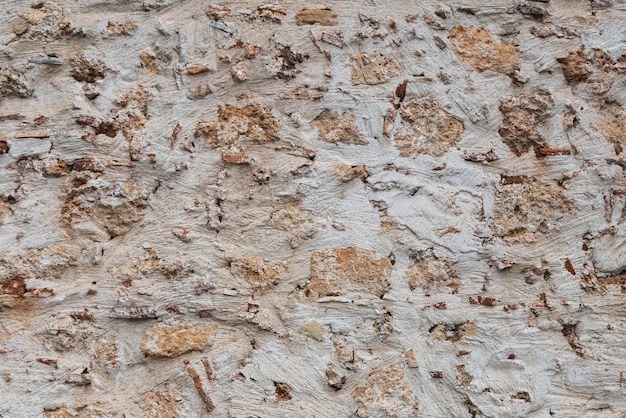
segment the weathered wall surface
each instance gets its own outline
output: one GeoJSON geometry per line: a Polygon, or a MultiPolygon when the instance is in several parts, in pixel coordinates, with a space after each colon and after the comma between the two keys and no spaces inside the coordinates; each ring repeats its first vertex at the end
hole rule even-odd
{"type": "Polygon", "coordinates": [[[468,1],[330,1],[326,3],[226,1],[220,5],[198,0],[43,1],[4,0],[0,27],[0,417],[14,417],[621,417],[626,413],[626,211],[625,3],[619,0],[468,1]]]}

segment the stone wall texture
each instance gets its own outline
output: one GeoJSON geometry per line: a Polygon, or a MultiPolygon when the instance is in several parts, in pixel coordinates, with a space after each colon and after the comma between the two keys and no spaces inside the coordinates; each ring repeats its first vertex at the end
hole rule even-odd
{"type": "Polygon", "coordinates": [[[389,0],[306,2],[302,1],[108,0],[3,0],[0,10],[0,417],[242,417],[394,418],[400,417],[626,417],[626,4],[624,0],[459,1],[389,0]]]}

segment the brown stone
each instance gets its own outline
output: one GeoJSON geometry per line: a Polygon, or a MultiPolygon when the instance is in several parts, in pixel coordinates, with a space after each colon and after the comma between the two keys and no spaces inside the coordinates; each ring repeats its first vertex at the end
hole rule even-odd
{"type": "Polygon", "coordinates": [[[222,159],[226,162],[234,164],[250,164],[250,158],[246,151],[242,151],[230,150],[222,152],[222,159]]]}
{"type": "Polygon", "coordinates": [[[227,104],[218,107],[218,119],[214,122],[209,123],[199,122],[196,127],[195,137],[202,137],[208,140],[213,148],[233,144],[238,141],[249,140],[262,143],[276,140],[279,129],[279,125],[277,120],[272,114],[270,109],[257,103],[251,103],[241,107],[237,107],[227,104]]]}
{"type": "Polygon", "coordinates": [[[201,73],[208,72],[211,68],[207,65],[191,65],[187,67],[187,73],[191,75],[199,74],[201,73]]]}
{"type": "Polygon", "coordinates": [[[561,63],[564,76],[568,82],[577,81],[581,82],[588,81],[593,73],[607,73],[614,72],[623,73],[625,69],[623,60],[613,61],[606,51],[598,48],[587,49],[582,45],[578,50],[570,52],[566,57],[557,59],[561,63]]]}
{"type": "Polygon", "coordinates": [[[187,97],[191,100],[199,100],[204,98],[212,93],[212,89],[208,83],[201,83],[187,90],[187,97]]]}
{"type": "Polygon", "coordinates": [[[614,102],[612,103],[606,103],[601,106],[599,113],[599,119],[597,123],[598,129],[603,136],[613,145],[616,154],[620,155],[626,145],[626,131],[624,128],[626,125],[626,111],[621,104],[614,102]]]}
{"type": "Polygon", "coordinates": [[[66,226],[70,227],[75,224],[82,222],[89,218],[96,221],[111,237],[122,235],[129,231],[135,223],[143,218],[143,211],[146,205],[146,193],[132,182],[95,188],[92,182],[88,181],[84,184],[80,184],[69,191],[68,196],[62,206],[61,212],[66,226]],[[123,193],[113,196],[110,191],[118,187],[123,193]]]}
{"type": "Polygon", "coordinates": [[[428,256],[416,262],[408,268],[404,275],[405,279],[408,279],[408,284],[411,291],[419,287],[427,294],[432,290],[440,291],[442,286],[448,287],[451,293],[457,293],[461,283],[461,278],[456,270],[452,261],[448,259],[442,259],[432,256],[428,256]]]}
{"type": "Polygon", "coordinates": [[[68,244],[53,244],[38,250],[31,250],[23,254],[11,257],[4,253],[0,253],[0,295],[7,295],[15,297],[22,297],[26,295],[33,297],[46,297],[53,294],[53,290],[46,288],[32,288],[26,284],[26,280],[44,277],[48,280],[59,279],[68,268],[77,265],[80,254],[80,247],[68,244]]]}
{"type": "Polygon", "coordinates": [[[141,350],[148,355],[158,357],[168,357],[173,358],[194,350],[201,350],[210,344],[218,326],[163,325],[156,325],[145,332],[141,344],[141,350]]]}
{"type": "MultiPolygon", "coordinates": [[[[26,32],[21,34],[21,38],[28,38],[40,41],[44,41],[56,39],[71,34],[73,30],[71,23],[64,14],[63,9],[54,2],[40,2],[32,5],[37,7],[31,7],[20,11],[18,15],[30,24],[26,32]]],[[[26,29],[23,26],[20,31],[26,29]]]]}
{"type": "Polygon", "coordinates": [[[305,86],[299,86],[292,89],[281,93],[281,98],[286,99],[309,100],[316,100],[322,98],[327,90],[325,87],[320,86],[314,89],[311,89],[305,86]]]}
{"type": "Polygon", "coordinates": [[[465,387],[469,386],[473,379],[473,376],[466,371],[465,366],[466,365],[458,365],[455,367],[457,371],[457,382],[460,386],[465,387]]]}
{"type": "Polygon", "coordinates": [[[34,91],[30,86],[23,72],[17,70],[5,68],[0,68],[0,98],[7,97],[17,97],[26,98],[31,97],[34,91]]]}
{"type": "Polygon", "coordinates": [[[5,278],[0,280],[0,295],[23,296],[28,290],[25,281],[25,277],[19,277],[15,278],[5,278]]]}
{"type": "Polygon", "coordinates": [[[335,46],[339,48],[343,48],[346,44],[345,40],[335,32],[328,32],[324,31],[321,35],[321,41],[335,46]]]}
{"type": "Polygon", "coordinates": [[[548,111],[552,108],[554,103],[550,93],[544,90],[537,90],[539,91],[526,93],[516,96],[509,96],[501,98],[499,109],[503,117],[502,123],[499,128],[498,132],[504,143],[518,156],[532,148],[537,152],[542,148],[546,147],[546,142],[539,131],[538,127],[549,117],[548,111]]]}
{"type": "Polygon", "coordinates": [[[347,182],[351,181],[355,179],[360,179],[364,181],[370,175],[363,164],[353,165],[344,164],[340,164],[335,166],[340,176],[342,182],[347,182]]]}
{"type": "Polygon", "coordinates": [[[118,205],[104,206],[100,208],[101,215],[104,219],[104,226],[108,233],[113,237],[122,235],[129,231],[132,227],[132,225],[141,220],[143,216],[142,204],[137,205],[137,202],[124,202],[118,205]]]}
{"type": "Polygon", "coordinates": [[[231,13],[231,9],[226,6],[218,4],[210,4],[207,9],[206,14],[212,19],[218,21],[229,15],[231,13]]]}
{"type": "Polygon", "coordinates": [[[141,418],[177,418],[181,416],[177,401],[176,400],[180,395],[178,392],[166,384],[164,390],[157,392],[149,392],[144,395],[142,400],[143,402],[141,418]]]}
{"type": "Polygon", "coordinates": [[[402,69],[402,65],[399,57],[392,55],[388,55],[381,52],[372,52],[374,53],[352,55],[350,59],[352,67],[351,79],[353,84],[357,85],[360,84],[375,85],[389,82],[393,78],[399,76],[402,69]]]}
{"type": "Polygon", "coordinates": [[[346,376],[340,376],[335,370],[334,366],[331,364],[327,364],[326,373],[327,382],[330,387],[336,390],[340,390],[346,382],[347,380],[346,376]]]}
{"type": "Polygon", "coordinates": [[[419,368],[419,365],[415,357],[413,349],[409,350],[405,352],[405,357],[407,364],[409,368],[419,368]]]}
{"type": "Polygon", "coordinates": [[[91,157],[84,157],[86,158],[81,158],[74,160],[71,167],[72,171],[99,171],[97,167],[97,163],[95,159],[91,157]]]}
{"type": "Polygon", "coordinates": [[[45,168],[45,172],[47,176],[57,177],[69,174],[72,170],[72,165],[68,164],[65,160],[56,160],[45,168]]]}
{"type": "Polygon", "coordinates": [[[110,34],[119,35],[123,35],[128,36],[132,35],[135,30],[138,26],[137,22],[131,21],[121,23],[109,21],[107,25],[107,29],[110,34]]]}
{"type": "Polygon", "coordinates": [[[303,209],[296,205],[288,205],[283,208],[276,211],[271,214],[268,224],[279,229],[289,233],[289,243],[292,248],[296,248],[305,240],[311,239],[317,231],[319,231],[322,227],[321,223],[315,220],[309,211],[303,209]]]}
{"type": "Polygon", "coordinates": [[[570,52],[567,56],[556,59],[561,65],[565,79],[572,85],[582,84],[581,89],[589,92],[593,94],[600,94],[607,93],[616,79],[626,73],[626,54],[616,59],[615,59],[607,52],[599,48],[586,49],[583,45],[578,50],[570,52]]]}
{"type": "MultiPolygon", "coordinates": [[[[43,412],[43,418],[111,418],[115,416],[109,412],[105,408],[93,405],[85,406],[83,403],[81,406],[71,407],[64,405],[54,409],[48,409],[43,412]]],[[[143,416],[142,416],[142,418],[148,418],[143,416]]]]}
{"type": "Polygon", "coordinates": [[[338,24],[336,19],[337,15],[333,10],[327,9],[305,9],[300,11],[296,12],[296,23],[299,25],[306,25],[319,24],[323,26],[334,26],[338,24]]]}
{"type": "Polygon", "coordinates": [[[476,321],[470,321],[458,324],[438,324],[432,327],[429,332],[436,341],[448,341],[453,343],[458,341],[467,336],[472,336],[476,335],[476,321]]]}
{"type": "Polygon", "coordinates": [[[115,341],[111,341],[105,339],[95,342],[95,356],[94,360],[98,363],[106,367],[115,368],[119,368],[121,365],[119,357],[119,349],[118,345],[115,341]]]}
{"type": "Polygon", "coordinates": [[[280,79],[285,80],[289,80],[295,78],[300,71],[298,68],[298,64],[303,63],[305,59],[309,59],[309,55],[306,53],[299,52],[290,45],[280,45],[274,52],[274,65],[273,67],[276,72],[276,76],[280,79]]]}
{"type": "Polygon", "coordinates": [[[502,184],[497,186],[496,198],[493,217],[491,221],[491,228],[493,235],[509,241],[517,241],[532,242],[536,239],[536,235],[547,235],[560,226],[564,221],[557,220],[574,213],[574,205],[559,186],[551,184],[547,185],[529,182],[525,183],[502,184]]]}
{"type": "Polygon", "coordinates": [[[391,365],[382,367],[370,373],[363,383],[352,392],[351,396],[356,401],[357,405],[356,417],[361,418],[382,418],[407,417],[418,416],[418,411],[419,402],[417,397],[410,389],[404,377],[404,372],[396,366],[391,365]]]}
{"type": "Polygon", "coordinates": [[[34,130],[24,130],[16,132],[15,131],[14,137],[17,138],[47,138],[51,135],[47,129],[36,129],[34,130]]]}
{"type": "Polygon", "coordinates": [[[78,55],[69,59],[70,69],[70,73],[75,80],[90,83],[94,83],[98,80],[105,78],[105,73],[108,69],[103,61],[95,59],[89,59],[83,55],[78,55]]]}
{"type": "Polygon", "coordinates": [[[400,112],[401,118],[401,124],[395,135],[394,142],[402,157],[415,156],[421,154],[426,154],[436,156],[441,156],[452,146],[456,145],[464,131],[464,123],[451,115],[438,103],[429,98],[416,102],[410,102],[403,106],[400,112]]]}
{"type": "Polygon", "coordinates": [[[231,67],[231,75],[235,81],[245,81],[247,80],[249,76],[248,71],[248,64],[244,61],[243,61],[236,64],[231,67]]]}
{"type": "Polygon", "coordinates": [[[273,266],[267,266],[265,262],[258,256],[240,260],[235,260],[230,263],[230,270],[233,275],[244,278],[248,284],[254,288],[265,288],[271,285],[277,284],[281,277],[287,273],[287,269],[283,267],[275,265],[273,266]]]}
{"type": "Polygon", "coordinates": [[[158,270],[161,260],[155,250],[150,250],[141,257],[129,259],[124,263],[115,267],[109,268],[108,273],[112,275],[114,278],[121,279],[128,279],[132,280],[144,278],[151,273],[158,270]]]}
{"type": "Polygon", "coordinates": [[[593,66],[591,62],[588,62],[589,58],[585,55],[585,48],[581,47],[579,50],[570,52],[566,57],[559,60],[562,65],[562,68],[564,76],[568,82],[575,81],[586,81],[593,72],[593,66]]]}
{"type": "Polygon", "coordinates": [[[518,60],[519,58],[519,51],[515,46],[495,41],[490,33],[484,29],[475,28],[462,25],[458,25],[450,29],[449,38],[453,50],[456,55],[461,61],[470,65],[480,72],[490,70],[509,75],[519,68],[518,60]]]}
{"type": "Polygon", "coordinates": [[[251,44],[246,44],[244,48],[244,57],[247,59],[251,59],[255,58],[258,54],[260,50],[260,49],[257,45],[251,44]]]}
{"type": "Polygon", "coordinates": [[[392,266],[389,258],[378,258],[376,252],[357,248],[340,248],[330,250],[314,251],[311,256],[311,278],[306,288],[309,291],[313,291],[319,295],[328,296],[342,295],[349,292],[367,292],[382,297],[388,290],[392,266]]]}
{"type": "Polygon", "coordinates": [[[284,383],[274,382],[276,395],[276,400],[280,402],[283,402],[291,400],[293,396],[291,389],[291,388],[288,384],[284,383]]]}
{"type": "Polygon", "coordinates": [[[144,86],[140,85],[130,89],[119,96],[115,101],[115,108],[111,110],[111,118],[116,121],[124,132],[127,140],[132,141],[133,137],[131,131],[139,130],[143,128],[149,119],[148,106],[151,96],[144,86]]]}
{"type": "Polygon", "coordinates": [[[362,360],[355,351],[352,346],[348,344],[348,338],[344,336],[335,336],[333,340],[333,347],[335,351],[335,355],[338,361],[345,369],[354,371],[358,369],[362,360]]]}
{"type": "Polygon", "coordinates": [[[281,6],[272,4],[264,4],[266,5],[259,6],[257,10],[257,14],[261,17],[275,23],[280,23],[287,13],[287,9],[281,6]]]}
{"type": "Polygon", "coordinates": [[[140,53],[139,57],[140,63],[144,73],[151,73],[155,74],[158,73],[158,68],[156,62],[157,57],[154,51],[150,47],[140,53]]]}
{"type": "Polygon", "coordinates": [[[50,410],[45,411],[43,415],[44,417],[45,418],[72,418],[77,416],[76,412],[69,409],[68,408],[68,407],[64,405],[64,406],[50,410]]]}
{"type": "Polygon", "coordinates": [[[328,110],[324,110],[310,123],[319,130],[319,139],[326,142],[351,144],[358,145],[365,145],[367,142],[356,125],[354,113],[347,111],[340,113],[328,110]]]}

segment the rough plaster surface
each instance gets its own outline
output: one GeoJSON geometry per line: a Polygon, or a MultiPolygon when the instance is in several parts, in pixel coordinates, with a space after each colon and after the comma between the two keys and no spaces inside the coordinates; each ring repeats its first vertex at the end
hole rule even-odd
{"type": "Polygon", "coordinates": [[[264,2],[236,1],[213,4],[200,0],[42,1],[5,0],[0,13],[0,417],[623,417],[626,412],[626,211],[626,137],[625,38],[626,4],[620,0],[468,1],[264,2]]]}

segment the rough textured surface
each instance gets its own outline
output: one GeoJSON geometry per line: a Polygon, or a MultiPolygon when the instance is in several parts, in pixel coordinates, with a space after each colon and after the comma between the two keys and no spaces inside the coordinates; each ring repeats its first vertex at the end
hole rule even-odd
{"type": "Polygon", "coordinates": [[[397,57],[386,55],[380,52],[374,52],[375,53],[353,55],[350,59],[352,63],[352,83],[356,85],[361,84],[373,85],[390,82],[389,81],[400,74],[401,65],[397,57]]]}
{"type": "Polygon", "coordinates": [[[141,342],[141,348],[144,353],[151,356],[176,357],[193,350],[201,350],[209,344],[216,330],[217,326],[203,327],[193,327],[185,325],[167,326],[159,326],[157,325],[146,331],[141,342]]]}
{"type": "Polygon", "coordinates": [[[0,16],[0,418],[296,417],[369,418],[433,417],[626,417],[626,312],[626,160],[626,6],[623,0],[486,1],[334,1],[325,3],[176,0],[6,0],[0,16]]]}
{"type": "Polygon", "coordinates": [[[417,398],[411,390],[404,379],[404,373],[400,368],[393,366],[386,366],[372,372],[367,378],[363,385],[356,388],[351,395],[357,402],[357,407],[356,416],[360,418],[381,417],[386,418],[406,416],[406,417],[418,415],[418,407],[419,403],[417,398]]]}
{"type": "Polygon", "coordinates": [[[333,296],[342,295],[351,291],[367,291],[381,297],[387,292],[391,273],[391,263],[387,258],[377,259],[376,252],[355,248],[346,248],[323,251],[314,251],[311,256],[311,277],[307,285],[307,290],[323,296],[333,296]]]}
{"type": "Polygon", "coordinates": [[[310,123],[319,129],[319,139],[323,141],[337,143],[337,142],[349,144],[364,145],[368,143],[363,137],[355,123],[355,117],[353,113],[346,111],[341,114],[328,110],[324,110],[310,123]]]}
{"type": "Polygon", "coordinates": [[[499,72],[505,74],[511,74],[519,68],[518,60],[519,56],[519,52],[517,48],[512,45],[496,42],[490,33],[484,29],[459,25],[452,28],[449,33],[449,39],[454,52],[461,61],[469,64],[481,72],[488,70],[499,72]]]}
{"type": "Polygon", "coordinates": [[[410,102],[403,106],[400,112],[401,124],[395,135],[394,141],[400,152],[400,156],[405,157],[426,154],[440,157],[459,141],[464,130],[463,122],[453,117],[435,101],[430,98],[419,102],[410,102]]]}
{"type": "Polygon", "coordinates": [[[554,103],[550,93],[544,90],[531,93],[526,93],[520,96],[504,97],[500,99],[500,104],[499,109],[503,116],[502,124],[498,130],[503,142],[508,145],[510,149],[518,155],[518,156],[532,148],[537,152],[541,148],[546,147],[546,141],[543,137],[540,131],[541,125],[547,118],[549,109],[553,107],[554,103]]]}

